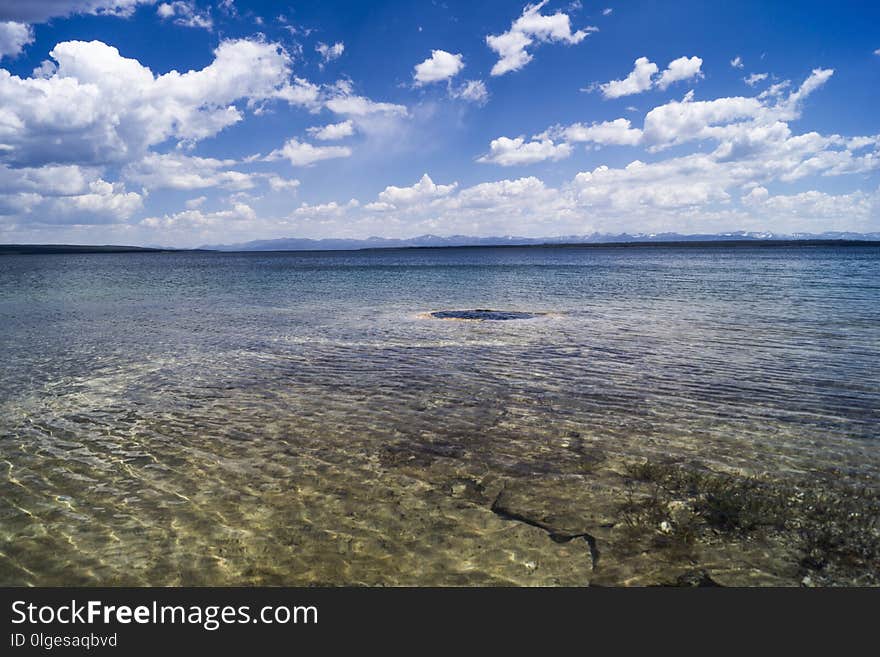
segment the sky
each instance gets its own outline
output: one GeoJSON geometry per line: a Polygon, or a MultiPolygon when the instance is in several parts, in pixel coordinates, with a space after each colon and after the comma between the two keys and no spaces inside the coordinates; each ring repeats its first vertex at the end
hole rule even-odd
{"type": "Polygon", "coordinates": [[[184,247],[286,237],[319,238],[413,237],[422,234],[545,237],[599,233],[880,232],[880,2],[625,2],[551,1],[289,2],[250,0],[0,0],[0,242],[154,245],[184,247]]]}

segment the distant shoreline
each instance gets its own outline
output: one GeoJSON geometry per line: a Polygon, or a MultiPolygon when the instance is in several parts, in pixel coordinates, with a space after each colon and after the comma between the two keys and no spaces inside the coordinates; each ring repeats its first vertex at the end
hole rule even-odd
{"type": "Polygon", "coordinates": [[[206,251],[202,249],[181,249],[144,247],[121,245],[71,245],[31,244],[0,244],[0,255],[30,255],[53,254],[89,254],[112,253],[165,253],[181,251],[188,252],[206,251]]]}
{"type": "Polygon", "coordinates": [[[109,254],[137,253],[150,254],[173,253],[255,254],[278,253],[316,253],[382,251],[475,249],[535,249],[558,248],[626,248],[711,247],[757,247],[762,248],[785,247],[858,246],[880,246],[880,240],[828,239],[719,239],[713,240],[630,241],[612,242],[550,242],[535,244],[420,245],[322,249],[253,249],[231,250],[198,248],[190,249],[128,246],[124,245],[0,244],[0,255],[26,255],[109,254]]]}

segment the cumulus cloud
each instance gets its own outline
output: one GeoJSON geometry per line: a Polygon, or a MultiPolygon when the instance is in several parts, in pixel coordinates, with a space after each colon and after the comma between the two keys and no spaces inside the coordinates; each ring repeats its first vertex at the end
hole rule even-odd
{"type": "Polygon", "coordinates": [[[289,191],[296,190],[301,184],[298,179],[289,179],[274,175],[270,175],[267,179],[270,188],[274,191],[289,191]]]}
{"type": "Polygon", "coordinates": [[[320,42],[315,46],[315,51],[320,54],[322,61],[322,65],[339,58],[344,52],[345,47],[343,42],[337,42],[331,45],[320,42]]]}
{"type": "Polygon", "coordinates": [[[293,211],[293,216],[298,217],[316,218],[325,217],[344,217],[347,211],[360,207],[360,203],[356,199],[352,199],[346,203],[338,203],[334,201],[323,204],[313,204],[303,203],[293,211]]]}
{"type": "Polygon", "coordinates": [[[819,227],[838,224],[843,216],[858,221],[863,225],[850,226],[849,229],[862,230],[868,229],[867,222],[872,216],[876,216],[878,205],[878,195],[866,193],[862,191],[836,195],[816,190],[811,190],[795,194],[770,196],[765,188],[759,187],[751,192],[747,205],[754,211],[761,214],[771,224],[797,224],[806,221],[819,227]],[[763,191],[756,195],[757,190],[763,191]]]}
{"type": "Polygon", "coordinates": [[[130,164],[124,169],[123,174],[126,180],[139,184],[148,189],[167,189],[192,190],[216,187],[232,190],[244,190],[254,187],[255,175],[228,169],[237,163],[233,160],[223,160],[189,156],[176,152],[165,154],[150,153],[138,162],[130,164]]]}
{"type": "Polygon", "coordinates": [[[295,167],[306,167],[323,160],[346,157],[351,156],[351,148],[339,146],[317,146],[291,138],[279,149],[273,151],[263,159],[267,161],[286,159],[295,167]]]}
{"type": "Polygon", "coordinates": [[[461,99],[481,106],[487,103],[489,99],[489,94],[484,82],[481,80],[468,80],[457,87],[450,89],[450,95],[454,98],[461,99]]]}
{"type": "Polygon", "coordinates": [[[294,76],[291,80],[281,85],[274,94],[273,98],[285,101],[291,105],[306,108],[313,112],[319,111],[324,101],[325,94],[320,86],[302,78],[294,76]]]}
{"type": "Polygon", "coordinates": [[[572,143],[584,142],[605,145],[638,145],[642,138],[642,130],[632,127],[631,120],[620,118],[611,121],[597,122],[590,124],[576,123],[565,127],[557,126],[538,136],[549,136],[556,139],[572,143]]]}
{"type": "Polygon", "coordinates": [[[172,2],[164,2],[157,7],[157,15],[163,19],[172,19],[175,24],[187,27],[199,28],[209,30],[213,29],[213,23],[210,13],[199,11],[195,4],[192,0],[176,0],[172,2]]]}
{"type": "Polygon", "coordinates": [[[548,160],[558,160],[566,158],[572,153],[572,147],[566,143],[556,144],[549,138],[531,140],[527,142],[523,136],[512,138],[500,137],[491,141],[489,153],[478,158],[477,162],[498,164],[502,166],[510,166],[530,164],[548,160]]]}
{"type": "Polygon", "coordinates": [[[628,119],[556,126],[533,138],[496,139],[482,161],[510,165],[556,159],[569,153],[573,143],[645,146],[655,151],[692,141],[706,141],[713,145],[705,151],[647,162],[636,159],[621,168],[602,165],[579,173],[556,188],[535,177],[483,183],[464,188],[435,184],[427,174],[412,187],[388,187],[367,204],[333,202],[302,206],[292,216],[311,223],[297,223],[298,235],[312,231],[314,236],[412,235],[426,232],[542,236],[594,232],[719,232],[744,229],[776,231],[875,230],[880,217],[880,192],[835,194],[817,190],[771,194],[767,188],[821,177],[868,173],[880,169],[880,135],[850,136],[793,133],[788,122],[799,117],[808,97],[828,81],[833,71],[817,68],[791,93],[752,97],[728,97],[696,102],[691,92],[682,100],[665,103],[648,112],[642,128],[634,127],[628,119]]]}
{"type": "Polygon", "coordinates": [[[90,223],[105,217],[114,220],[122,220],[130,218],[134,213],[142,207],[142,196],[134,192],[126,192],[123,184],[98,180],[90,183],[88,193],[65,197],[56,198],[51,206],[57,217],[69,220],[73,219],[83,223],[90,223]]]}
{"type": "MultiPolygon", "coordinates": [[[[406,202],[393,202],[384,191],[376,201],[363,205],[330,203],[302,207],[295,214],[321,221],[312,227],[322,235],[365,237],[371,234],[410,236],[423,233],[489,235],[520,235],[536,237],[597,232],[721,232],[740,229],[769,230],[777,232],[840,230],[869,230],[880,218],[880,193],[829,194],[815,190],[793,194],[770,195],[765,187],[752,182],[776,180],[786,157],[781,157],[767,170],[758,157],[741,163],[722,162],[706,152],[653,163],[636,160],[621,168],[602,166],[579,173],[558,187],[551,187],[535,176],[490,182],[432,193],[430,178],[410,188],[387,188],[406,192],[406,202]]],[[[299,224],[300,233],[309,231],[304,224],[299,224]]]]}
{"type": "Polygon", "coordinates": [[[14,58],[20,54],[26,45],[32,43],[34,39],[33,30],[29,25],[13,21],[0,22],[0,59],[6,57],[10,57],[14,58]]]}
{"type": "Polygon", "coordinates": [[[828,82],[834,73],[834,69],[827,69],[817,68],[812,70],[810,75],[795,92],[791,93],[786,102],[782,104],[783,108],[788,111],[784,115],[789,118],[794,118],[798,116],[801,108],[801,103],[805,98],[828,82]]]}
{"type": "MultiPolygon", "coordinates": [[[[750,228],[765,230],[878,229],[880,192],[831,193],[817,188],[827,177],[875,175],[880,168],[880,135],[796,134],[794,127],[812,94],[832,80],[833,70],[816,68],[800,85],[779,80],[758,94],[698,100],[693,92],[650,109],[640,121],[623,118],[556,125],[537,135],[495,138],[479,162],[510,166],[556,161],[572,156],[577,144],[587,144],[594,160],[599,146],[640,146],[650,153],[621,166],[622,149],[602,167],[595,164],[552,185],[532,176],[460,187],[456,182],[435,183],[427,173],[411,186],[388,185],[369,202],[334,200],[302,204],[286,216],[272,217],[272,208],[296,197],[301,181],[274,173],[247,171],[257,159],[301,167],[351,155],[351,148],[325,143],[359,134],[370,148],[369,126],[423,125],[422,109],[360,96],[350,80],[321,85],[293,75],[291,55],[259,38],[221,42],[211,63],[201,69],[160,74],[102,42],[64,42],[27,78],[0,69],[0,237],[37,240],[40,229],[57,240],[68,229],[120,230],[116,235],[139,235],[145,242],[202,244],[235,234],[245,237],[293,235],[330,236],[405,235],[437,233],[552,235],[602,230],[709,232],[750,228]],[[307,139],[292,138],[268,155],[239,160],[195,156],[197,143],[281,101],[314,113],[307,139]],[[190,192],[157,196],[163,210],[140,220],[154,189],[190,192]],[[182,198],[179,212],[161,213],[173,198],[182,198]],[[258,195],[235,193],[260,187],[268,193],[264,204],[258,195]],[[233,192],[224,201],[202,189],[233,192]]],[[[573,32],[566,14],[542,15],[543,3],[527,7],[492,49],[499,55],[493,74],[521,69],[541,42],[579,43],[590,29],[573,32]]],[[[448,96],[483,105],[489,96],[484,81],[459,79],[462,56],[435,50],[413,73],[416,86],[445,81],[448,96]]],[[[613,91],[667,89],[677,82],[703,77],[700,57],[678,57],[663,70],[643,57],[613,91]],[[654,69],[639,78],[638,67],[654,69]]],[[[0,52],[15,56],[32,36],[27,23],[40,19],[0,15],[0,19],[24,27],[8,38],[0,25],[0,52]]],[[[99,2],[62,3],[98,13],[131,13],[138,2],[99,2]]],[[[181,18],[176,7],[199,5],[181,0],[149,4],[169,21],[181,18]]],[[[744,78],[751,87],[769,78],[760,72],[744,78]]],[[[399,130],[385,130],[401,140],[399,130]]]]}
{"type": "MultiPolygon", "coordinates": [[[[555,190],[546,187],[543,200],[553,210],[528,209],[536,215],[531,228],[551,219],[555,226],[580,225],[594,229],[648,229],[698,232],[735,230],[750,226],[762,230],[867,230],[871,221],[880,222],[877,203],[880,193],[832,195],[817,190],[807,193],[771,196],[766,186],[792,183],[822,177],[872,173],[880,169],[880,135],[848,136],[810,132],[795,135],[788,123],[800,117],[808,97],[826,83],[834,71],[817,68],[792,92],[750,97],[725,97],[696,102],[691,91],[682,100],[668,102],[647,112],[642,128],[634,127],[629,119],[555,126],[527,140],[502,138],[493,142],[491,152],[480,161],[517,164],[553,158],[553,149],[579,143],[640,146],[657,153],[672,146],[699,141],[710,145],[707,150],[653,162],[633,161],[621,168],[602,165],[576,175],[570,183],[555,190]]],[[[459,219],[440,213],[441,206],[435,201],[425,216],[459,219]]],[[[470,191],[463,189],[456,196],[465,197],[470,191]]]]}
{"type": "Polygon", "coordinates": [[[656,82],[656,86],[663,91],[670,86],[674,82],[704,77],[701,68],[703,60],[695,56],[689,58],[684,56],[670,62],[667,67],[662,73],[656,82]]]}
{"type": "Polygon", "coordinates": [[[721,141],[744,137],[755,131],[778,130],[788,127],[783,122],[799,118],[804,101],[809,95],[826,83],[833,73],[832,69],[814,69],[801,86],[786,97],[781,97],[771,102],[776,97],[761,95],[754,97],[725,97],[707,101],[694,101],[692,91],[682,101],[673,101],[650,110],[645,117],[643,131],[643,143],[656,150],[693,140],[714,139],[721,141]]]}
{"type": "Polygon", "coordinates": [[[753,87],[760,83],[768,78],[768,73],[753,73],[743,79],[745,83],[749,86],[753,87]]]}
{"type": "Polygon", "coordinates": [[[351,121],[354,130],[365,137],[367,142],[371,142],[374,148],[379,141],[385,144],[400,143],[402,131],[406,130],[406,121],[412,117],[406,105],[374,100],[356,93],[350,80],[340,80],[333,84],[322,86],[320,94],[319,107],[325,108],[345,121],[351,121]]]}
{"type": "Polygon", "coordinates": [[[386,102],[378,102],[354,93],[352,83],[343,80],[326,88],[323,93],[322,103],[324,107],[337,114],[357,118],[380,114],[395,116],[405,116],[409,113],[405,106],[386,102]]]}
{"type": "Polygon", "coordinates": [[[13,20],[33,23],[44,22],[54,17],[61,17],[77,14],[109,15],[114,16],[127,17],[131,15],[139,5],[148,5],[155,4],[158,0],[0,0],[0,20],[13,20]]]}
{"type": "Polygon", "coordinates": [[[0,217],[13,216],[37,225],[51,225],[77,223],[88,224],[100,224],[127,219],[142,207],[143,198],[141,194],[127,191],[123,183],[111,183],[101,178],[99,169],[72,165],[12,168],[0,164],[0,217]]]}
{"type": "Polygon", "coordinates": [[[596,31],[596,27],[588,27],[572,33],[569,15],[558,11],[552,15],[541,14],[541,10],[548,2],[544,0],[536,4],[526,6],[521,16],[514,21],[508,31],[498,35],[490,35],[486,37],[486,44],[500,57],[491,70],[491,75],[496,76],[521,69],[534,58],[526,49],[536,43],[558,42],[570,45],[580,43],[592,31],[596,31]]]}
{"type": "Polygon", "coordinates": [[[758,98],[762,100],[781,97],[787,88],[788,89],[791,85],[791,80],[784,80],[769,87],[758,95],[758,98]]]}
{"type": "Polygon", "coordinates": [[[695,56],[691,57],[682,56],[670,62],[665,70],[660,73],[658,66],[646,57],[641,57],[635,60],[633,69],[627,77],[597,85],[606,99],[612,99],[640,93],[653,88],[666,89],[674,82],[691,79],[699,79],[703,77],[701,68],[703,59],[695,56]]]}
{"type": "Polygon", "coordinates": [[[406,205],[446,196],[453,192],[457,187],[457,183],[446,185],[436,185],[426,172],[417,183],[409,187],[388,186],[378,196],[379,202],[389,207],[406,205]]]}
{"type": "Polygon", "coordinates": [[[622,79],[610,81],[599,85],[599,88],[606,99],[612,99],[624,96],[640,93],[649,89],[653,86],[653,77],[659,70],[658,66],[646,57],[640,57],[634,61],[634,69],[628,76],[622,79]]]}
{"type": "Polygon", "coordinates": [[[237,104],[242,101],[250,103],[275,97],[290,76],[290,57],[276,45],[247,39],[222,42],[214,52],[214,61],[203,69],[181,73],[174,71],[158,76],[136,60],[123,57],[116,48],[100,42],[69,41],[58,44],[50,53],[58,68],[48,77],[20,78],[0,68],[0,141],[8,147],[0,152],[0,161],[20,166],[75,162],[92,164],[129,161],[141,158],[149,147],[170,139],[193,142],[209,137],[242,120],[244,111],[237,104]]]}
{"type": "Polygon", "coordinates": [[[738,55],[733,58],[730,62],[731,67],[741,69],[745,66],[741,57],[738,55]]]}
{"type": "Polygon", "coordinates": [[[463,56],[459,54],[454,54],[440,49],[432,50],[431,56],[415,66],[413,74],[415,86],[422,86],[430,83],[449,80],[460,72],[464,67],[463,56]]]}
{"type": "Polygon", "coordinates": [[[328,99],[325,103],[326,107],[337,114],[357,117],[361,117],[376,114],[404,115],[408,114],[406,106],[384,102],[378,102],[362,96],[354,95],[337,95],[328,99]]]}
{"type": "Polygon", "coordinates": [[[326,141],[343,139],[354,134],[354,125],[352,120],[347,120],[342,122],[320,126],[311,127],[306,130],[315,139],[326,141]]]}
{"type": "Polygon", "coordinates": [[[164,232],[186,230],[188,234],[196,233],[205,239],[214,233],[214,229],[223,228],[225,232],[230,228],[229,223],[241,223],[250,224],[257,219],[257,214],[251,206],[241,201],[233,201],[229,208],[213,212],[206,212],[198,208],[190,209],[161,216],[150,216],[143,219],[139,222],[141,226],[154,229],[160,229],[164,232]]]}

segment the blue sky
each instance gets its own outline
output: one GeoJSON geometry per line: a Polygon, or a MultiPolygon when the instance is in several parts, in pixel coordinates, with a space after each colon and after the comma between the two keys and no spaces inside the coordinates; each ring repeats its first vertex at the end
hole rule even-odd
{"type": "Polygon", "coordinates": [[[185,246],[280,237],[407,237],[423,234],[552,236],[589,233],[771,231],[775,232],[880,231],[880,4],[865,2],[627,2],[300,2],[243,0],[0,0],[0,242],[128,243],[185,246]]]}

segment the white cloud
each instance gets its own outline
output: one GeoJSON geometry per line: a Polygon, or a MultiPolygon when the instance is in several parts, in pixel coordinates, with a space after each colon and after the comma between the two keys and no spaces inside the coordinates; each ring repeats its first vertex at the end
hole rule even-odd
{"type": "Polygon", "coordinates": [[[640,57],[634,61],[634,69],[626,78],[619,80],[614,80],[598,85],[606,99],[611,99],[643,92],[651,88],[653,84],[653,77],[659,70],[656,64],[650,61],[645,57],[640,57]]]}
{"type": "Polygon", "coordinates": [[[257,214],[252,207],[242,201],[234,201],[228,209],[212,212],[205,212],[197,208],[187,210],[162,216],[152,216],[145,218],[139,222],[141,226],[154,229],[160,229],[164,232],[186,230],[188,234],[194,231],[204,239],[212,235],[214,231],[220,228],[228,231],[230,223],[243,223],[250,226],[257,218],[257,214]]]}
{"type": "Polygon", "coordinates": [[[315,51],[321,55],[322,59],[322,65],[341,57],[344,52],[345,47],[343,42],[337,42],[331,45],[326,44],[320,41],[315,47],[315,51]]]}
{"type": "Polygon", "coordinates": [[[99,173],[97,169],[87,168],[74,165],[14,168],[0,165],[0,194],[8,195],[34,193],[38,193],[47,197],[58,196],[71,196],[85,193],[88,189],[90,182],[98,179],[99,173]]]}
{"type": "Polygon", "coordinates": [[[15,57],[19,55],[25,46],[33,42],[34,38],[33,30],[29,25],[12,21],[0,22],[0,60],[4,57],[15,57]]]}
{"type": "Polygon", "coordinates": [[[339,146],[315,146],[306,142],[300,142],[295,138],[291,138],[279,149],[273,151],[263,159],[267,161],[286,159],[294,166],[301,167],[309,166],[323,160],[346,157],[351,156],[351,148],[339,146]]]}
{"type": "Polygon", "coordinates": [[[657,81],[656,85],[659,89],[664,90],[671,84],[678,81],[704,77],[701,68],[703,60],[695,56],[689,58],[683,56],[670,62],[657,81]]]}
{"type": "Polygon", "coordinates": [[[178,25],[209,30],[213,29],[213,22],[209,13],[199,11],[192,0],[176,0],[172,2],[164,2],[157,7],[157,14],[160,18],[165,19],[174,18],[174,23],[178,25]]]}
{"type": "Polygon", "coordinates": [[[880,48],[879,48],[874,51],[874,53],[875,55],[880,56],[880,48]]]}
{"type": "Polygon", "coordinates": [[[727,140],[747,135],[754,130],[778,129],[787,125],[778,122],[792,120],[800,116],[802,102],[814,91],[826,83],[833,73],[831,69],[815,69],[796,91],[772,104],[767,104],[771,97],[762,95],[755,97],[727,97],[706,101],[692,101],[692,91],[681,101],[673,101],[653,109],[645,116],[643,143],[656,150],[694,140],[708,139],[727,140]]]}
{"type": "Polygon", "coordinates": [[[142,196],[134,192],[126,192],[124,186],[120,183],[111,183],[100,179],[89,184],[89,192],[84,194],[66,197],[61,197],[55,200],[55,210],[64,216],[78,217],[87,224],[94,217],[101,217],[108,216],[116,220],[130,218],[142,205],[142,196]]]}
{"type": "Polygon", "coordinates": [[[723,202],[729,198],[724,186],[697,176],[681,176],[677,167],[655,166],[636,160],[625,167],[617,169],[602,165],[589,172],[581,172],[575,176],[573,189],[576,201],[579,206],[611,215],[659,210],[663,211],[678,210],[702,206],[715,202],[723,202]]]}
{"type": "Polygon", "coordinates": [[[127,17],[131,15],[139,5],[153,5],[158,0],[4,0],[0,5],[0,18],[31,23],[43,22],[55,17],[61,17],[76,14],[88,14],[127,17]]]}
{"type": "Polygon", "coordinates": [[[767,73],[753,73],[743,79],[746,84],[752,87],[765,80],[769,77],[767,73]]]}
{"type": "Polygon", "coordinates": [[[582,142],[590,142],[603,145],[636,145],[640,143],[642,136],[642,130],[632,127],[630,120],[621,118],[612,121],[596,122],[589,125],[577,123],[564,127],[558,126],[547,131],[543,136],[550,136],[554,138],[573,143],[582,142]]]}
{"type": "Polygon", "coordinates": [[[602,10],[602,15],[605,16],[611,15],[613,12],[613,8],[606,8],[602,10]]]}
{"type": "Polygon", "coordinates": [[[347,120],[342,122],[323,126],[308,127],[307,132],[316,139],[325,141],[342,139],[350,136],[354,134],[354,125],[352,120],[347,120]]]}
{"type": "Polygon", "coordinates": [[[780,97],[786,89],[787,89],[791,86],[791,82],[789,80],[785,80],[772,85],[758,95],[758,98],[763,100],[771,98],[780,97]]]}
{"type": "Polygon", "coordinates": [[[50,225],[80,223],[85,224],[102,224],[126,219],[142,207],[143,196],[135,192],[128,192],[122,183],[112,183],[102,179],[98,169],[80,167],[75,165],[11,168],[0,165],[0,216],[11,216],[34,225],[50,225]]]}
{"type": "Polygon", "coordinates": [[[355,130],[366,138],[373,148],[378,147],[380,142],[386,147],[392,144],[402,144],[402,135],[406,128],[405,120],[411,116],[406,106],[388,102],[379,102],[355,93],[351,82],[347,80],[340,80],[331,85],[325,85],[321,90],[320,105],[343,118],[352,121],[355,130]]]}
{"type": "Polygon", "coordinates": [[[384,102],[378,102],[353,93],[352,85],[346,81],[340,81],[326,89],[323,105],[331,111],[337,114],[353,117],[364,117],[377,114],[404,116],[408,114],[407,108],[402,105],[384,102]]]}
{"type": "Polygon", "coordinates": [[[633,69],[626,78],[611,81],[597,85],[606,99],[612,99],[644,92],[654,87],[664,90],[675,82],[694,78],[699,79],[703,77],[701,68],[703,60],[697,56],[690,57],[682,56],[670,62],[667,67],[659,76],[655,77],[659,72],[658,66],[646,57],[640,57],[635,60],[633,69]]]}
{"type": "Polygon", "coordinates": [[[388,186],[378,196],[379,202],[388,206],[400,206],[429,200],[449,195],[457,188],[457,183],[446,185],[436,185],[426,172],[417,183],[409,187],[403,187],[388,186]]]}
{"type": "Polygon", "coordinates": [[[813,92],[825,84],[831,78],[834,73],[834,69],[825,69],[817,68],[812,70],[811,74],[804,82],[798,90],[790,94],[787,101],[783,104],[783,108],[788,112],[784,115],[789,118],[796,118],[799,114],[801,101],[813,92]]]}
{"type": "Polygon", "coordinates": [[[306,108],[316,113],[321,107],[323,100],[321,87],[302,78],[294,77],[291,81],[285,83],[279,87],[273,97],[277,99],[285,101],[292,105],[306,108]]]}
{"type": "Polygon", "coordinates": [[[544,0],[536,4],[526,6],[521,16],[514,21],[508,31],[498,35],[490,35],[486,37],[486,42],[490,49],[499,54],[499,59],[491,70],[491,75],[496,76],[521,69],[534,58],[526,49],[534,43],[553,42],[565,43],[570,45],[579,43],[592,31],[596,31],[595,27],[588,27],[572,33],[569,16],[559,11],[552,15],[544,15],[539,12],[548,2],[544,0]]]}
{"type": "Polygon", "coordinates": [[[468,80],[457,87],[450,90],[451,97],[473,102],[478,105],[485,105],[489,99],[489,94],[487,88],[482,80],[468,80]]]}
{"type": "MultiPolygon", "coordinates": [[[[555,126],[538,135],[494,139],[480,162],[511,166],[569,158],[578,143],[589,144],[591,161],[598,146],[642,146],[652,154],[623,166],[594,166],[554,187],[535,177],[489,182],[462,188],[456,183],[436,184],[427,173],[411,187],[387,186],[372,202],[342,201],[302,205],[286,217],[271,218],[271,209],[294,197],[301,182],[277,174],[236,171],[251,162],[193,156],[191,146],[281,99],[316,114],[327,108],[337,122],[313,120],[308,144],[296,137],[262,159],[307,166],[322,160],[350,156],[350,148],[320,143],[359,134],[368,151],[372,146],[366,124],[402,125],[400,118],[410,116],[406,140],[427,124],[422,107],[380,102],[356,94],[350,81],[319,85],[292,76],[291,57],[276,45],[255,39],[220,43],[212,63],[200,70],[160,75],[102,43],[65,42],[57,45],[48,61],[26,79],[0,69],[0,235],[34,236],[45,225],[68,226],[126,226],[149,242],[193,241],[234,234],[249,238],[314,231],[313,236],[438,233],[546,235],[625,230],[677,230],[681,232],[711,232],[750,227],[774,230],[879,229],[878,192],[831,193],[811,183],[831,176],[876,174],[880,166],[880,135],[794,134],[793,126],[811,94],[828,82],[834,71],[818,68],[798,87],[781,80],[758,95],[696,100],[694,92],[648,111],[640,127],[623,118],[555,126]],[[180,210],[138,221],[150,190],[251,189],[258,185],[273,192],[263,204],[251,195],[233,194],[216,212],[212,194],[181,201],[180,210]],[[662,159],[663,149],[693,143],[695,153],[662,159]]],[[[661,72],[649,61],[648,87],[666,88],[676,81],[702,77],[702,59],[681,56],[661,72]]],[[[489,94],[482,80],[461,81],[436,69],[427,69],[426,82],[448,80],[449,96],[483,104],[489,94]]],[[[530,39],[522,54],[553,31],[522,22],[518,29],[530,39]]],[[[159,202],[200,193],[160,196],[159,202]]],[[[402,142],[401,131],[386,130],[402,142]]]]}
{"type": "MultiPolygon", "coordinates": [[[[767,190],[759,187],[750,194],[750,207],[765,217],[767,221],[776,224],[802,224],[806,221],[815,226],[817,231],[823,231],[825,226],[832,226],[839,223],[842,218],[865,222],[876,216],[878,205],[877,194],[873,195],[860,191],[847,194],[834,195],[815,190],[811,190],[795,194],[768,196],[767,190]],[[757,189],[763,189],[763,194],[754,195],[757,189]]],[[[869,230],[870,226],[852,226],[857,230],[869,230]]]]}
{"type": "MultiPolygon", "coordinates": [[[[870,230],[880,218],[879,193],[828,194],[814,191],[791,195],[769,196],[765,188],[749,187],[750,193],[741,194],[749,174],[742,173],[733,163],[717,163],[709,154],[697,154],[650,165],[636,160],[623,168],[600,167],[580,173],[556,189],[533,177],[485,183],[397,206],[381,200],[345,212],[341,205],[332,205],[332,219],[320,224],[321,233],[359,237],[375,234],[409,236],[427,232],[445,234],[550,236],[599,232],[719,232],[741,229],[768,230],[787,233],[799,230],[870,230]]],[[[329,208],[323,216],[331,217],[329,208]]]]}
{"type": "Polygon", "coordinates": [[[720,132],[717,127],[757,117],[765,110],[764,106],[757,98],[737,97],[721,98],[709,101],[694,102],[689,93],[683,101],[674,101],[655,108],[647,113],[644,123],[644,138],[647,144],[655,148],[662,148],[692,140],[708,138],[720,132]]]}
{"type": "Polygon", "coordinates": [[[211,158],[193,157],[174,152],[166,154],[150,153],[140,160],[125,167],[123,174],[126,179],[149,189],[167,189],[190,190],[218,187],[233,190],[242,190],[254,187],[254,175],[228,169],[237,163],[233,160],[220,160],[211,158]]]}
{"type": "Polygon", "coordinates": [[[547,160],[557,160],[566,158],[572,153],[572,147],[567,143],[556,144],[549,138],[534,140],[526,142],[524,137],[511,138],[505,137],[500,137],[491,141],[489,153],[478,158],[477,162],[498,164],[502,166],[510,166],[530,164],[547,160]]]}
{"type": "Polygon", "coordinates": [[[437,49],[432,51],[431,57],[416,65],[414,69],[413,78],[416,86],[422,86],[430,83],[448,80],[458,74],[464,67],[463,56],[459,54],[453,54],[443,50],[437,49]]]}
{"type": "Polygon", "coordinates": [[[250,103],[274,97],[290,76],[290,57],[276,45],[254,40],[223,41],[214,52],[214,61],[203,69],[180,73],[174,71],[158,76],[137,61],[122,57],[116,48],[97,41],[88,42],[74,41],[59,43],[49,54],[57,63],[57,71],[49,77],[19,78],[0,68],[0,142],[9,147],[0,154],[0,160],[20,166],[56,162],[102,163],[131,161],[141,158],[149,147],[170,139],[193,142],[212,136],[243,119],[243,114],[235,102],[245,100],[250,103]]]}
{"type": "Polygon", "coordinates": [[[334,201],[324,204],[313,204],[303,203],[292,213],[295,216],[311,218],[320,217],[344,217],[347,211],[358,208],[360,204],[356,199],[352,199],[346,203],[341,204],[334,201]]]}
{"type": "Polygon", "coordinates": [[[295,179],[287,179],[274,175],[270,175],[267,180],[270,187],[273,191],[287,191],[296,190],[301,184],[299,180],[295,179]]]}
{"type": "Polygon", "coordinates": [[[742,59],[739,55],[735,56],[730,62],[731,67],[741,69],[745,66],[742,59]]]}
{"type": "MultiPolygon", "coordinates": [[[[878,195],[831,195],[821,192],[783,196],[769,203],[766,185],[791,183],[817,177],[872,173],[880,169],[880,135],[847,137],[810,132],[794,136],[787,122],[799,118],[806,98],[828,81],[833,71],[816,68],[796,90],[787,95],[718,98],[710,101],[694,101],[692,91],[682,100],[658,106],[646,114],[643,131],[633,127],[628,119],[553,127],[527,141],[503,139],[493,142],[493,152],[481,160],[512,164],[541,160],[559,140],[559,147],[580,142],[608,145],[642,145],[653,151],[692,141],[715,142],[711,150],[648,163],[637,160],[622,168],[602,166],[578,174],[571,184],[546,195],[555,225],[588,226],[592,229],[675,230],[682,232],[714,232],[740,229],[750,226],[760,230],[869,229],[871,220],[878,229],[878,195]]],[[[549,212],[532,209],[543,223],[549,212]]],[[[430,210],[437,217],[436,202],[430,210]]]]}

